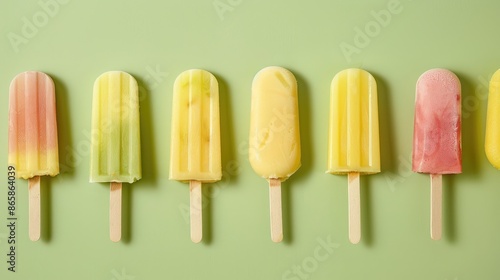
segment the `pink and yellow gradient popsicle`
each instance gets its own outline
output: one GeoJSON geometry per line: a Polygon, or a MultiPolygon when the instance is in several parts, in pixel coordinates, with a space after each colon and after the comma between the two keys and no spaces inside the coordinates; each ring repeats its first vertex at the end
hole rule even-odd
{"type": "Polygon", "coordinates": [[[445,69],[431,69],[422,74],[417,82],[416,90],[412,164],[412,171],[420,173],[429,173],[431,178],[431,239],[440,240],[442,233],[441,225],[442,217],[442,174],[458,174],[462,172],[461,123],[461,86],[458,77],[450,71],[445,69]]]}
{"type": "Polygon", "coordinates": [[[9,104],[9,150],[8,157],[9,165],[16,167],[16,177],[29,180],[29,236],[32,241],[40,239],[40,176],[48,175],[53,176],[58,175],[59,169],[55,92],[54,83],[50,77],[42,72],[29,71],[18,74],[12,81],[10,85],[9,104]]]}

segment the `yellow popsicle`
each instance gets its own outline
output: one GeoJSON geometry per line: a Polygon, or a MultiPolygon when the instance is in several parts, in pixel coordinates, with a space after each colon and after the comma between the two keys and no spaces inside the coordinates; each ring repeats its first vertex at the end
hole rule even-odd
{"type": "Polygon", "coordinates": [[[191,240],[196,243],[202,240],[202,201],[201,183],[217,182],[222,176],[221,160],[219,106],[219,94],[217,80],[212,74],[204,70],[194,69],[185,71],[178,76],[174,84],[172,112],[170,169],[170,179],[190,183],[190,192],[191,240]]]}
{"type": "Polygon", "coordinates": [[[361,237],[360,198],[359,174],[371,174],[380,172],[379,130],[378,117],[377,89],[375,80],[371,74],[361,69],[347,69],[338,73],[333,79],[331,84],[329,137],[328,148],[328,167],[327,172],[333,174],[348,174],[349,233],[349,240],[355,244],[359,242],[361,237]]]}
{"type": "Polygon", "coordinates": [[[487,157],[489,161],[495,168],[500,169],[500,70],[497,70],[492,77],[490,81],[489,90],[486,124],[485,143],[485,150],[487,157]]]}
{"type": "Polygon", "coordinates": [[[347,69],[338,73],[334,78],[331,85],[330,112],[329,140],[328,145],[328,168],[327,172],[333,174],[345,174],[351,172],[357,172],[363,174],[371,174],[380,172],[379,130],[378,117],[377,90],[376,82],[372,75],[366,71],[359,69],[347,69]]]}
{"type": "Polygon", "coordinates": [[[263,69],[257,73],[253,81],[252,88],[249,157],[251,165],[256,174],[269,180],[270,202],[271,238],[274,242],[279,242],[283,239],[281,204],[281,182],[289,178],[301,166],[301,156],[297,84],[294,75],[289,71],[281,67],[272,66],[263,69]]]}
{"type": "Polygon", "coordinates": [[[195,180],[205,183],[220,181],[222,175],[221,162],[219,102],[218,84],[216,78],[209,72],[198,69],[184,71],[178,76],[174,84],[174,90],[172,112],[171,141],[170,174],[170,180],[187,181],[195,180]]]}
{"type": "Polygon", "coordinates": [[[301,158],[298,104],[297,83],[292,73],[286,69],[273,66],[265,68],[258,72],[253,81],[252,90],[249,158],[253,169],[260,176],[267,179],[279,179],[283,181],[287,179],[298,170],[301,164],[301,158]]]}

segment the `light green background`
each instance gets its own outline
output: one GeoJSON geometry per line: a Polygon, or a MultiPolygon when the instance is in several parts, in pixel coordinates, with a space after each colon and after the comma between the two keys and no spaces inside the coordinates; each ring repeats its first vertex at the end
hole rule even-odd
{"type": "Polygon", "coordinates": [[[387,8],[391,1],[252,1],[248,0],[188,1],[73,1],[59,5],[58,11],[43,24],[43,8],[34,1],[3,1],[0,7],[0,103],[4,107],[0,114],[0,142],[4,185],[0,191],[0,279],[306,279],[449,279],[498,279],[500,275],[500,218],[500,173],[487,162],[483,149],[487,83],[492,73],[500,67],[499,1],[401,1],[397,10],[383,26],[375,22],[373,14],[387,8]],[[29,241],[27,227],[27,181],[18,180],[18,273],[7,272],[6,185],[7,162],[8,90],[10,81],[18,72],[37,69],[51,75],[56,83],[61,174],[55,178],[43,178],[43,238],[38,242],[29,241]],[[168,180],[170,120],[173,81],[179,73],[190,68],[203,68],[215,74],[220,84],[221,126],[225,180],[217,185],[205,188],[204,226],[205,242],[192,244],[185,215],[189,200],[188,185],[168,180]],[[125,187],[124,241],[114,244],[108,238],[108,186],[88,183],[89,166],[88,135],[90,129],[92,84],[99,75],[107,70],[124,70],[135,76],[141,87],[141,124],[143,180],[125,187]],[[255,72],[268,65],[279,65],[290,69],[296,76],[299,84],[302,166],[283,186],[285,240],[278,245],[270,241],[267,182],[252,171],[246,153],[250,112],[250,85],[255,72]],[[325,174],[330,81],[337,72],[348,67],[361,67],[371,72],[378,81],[382,170],[380,174],[362,177],[362,242],[356,246],[348,243],[346,177],[325,174]],[[410,163],[412,140],[415,82],[421,73],[436,66],[454,70],[463,84],[463,174],[444,178],[444,236],[440,242],[432,241],[429,234],[429,176],[412,173],[410,163]],[[22,37],[23,17],[33,23],[36,19],[40,26],[16,51],[8,36],[13,33],[22,37]],[[341,43],[355,45],[356,27],[371,32],[370,41],[357,42],[358,52],[346,57],[341,50],[341,43]],[[338,245],[330,254],[315,249],[328,239],[338,245]],[[305,273],[300,276],[291,271],[296,265],[305,273]]]}

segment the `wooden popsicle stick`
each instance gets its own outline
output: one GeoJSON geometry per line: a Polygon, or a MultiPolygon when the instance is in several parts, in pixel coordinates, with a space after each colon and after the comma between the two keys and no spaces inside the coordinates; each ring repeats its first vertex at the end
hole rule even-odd
{"type": "Polygon", "coordinates": [[[197,243],[201,242],[203,234],[202,223],[202,183],[199,181],[190,181],[190,222],[191,238],[192,242],[197,243]]]}
{"type": "Polygon", "coordinates": [[[121,237],[121,228],[122,220],[121,222],[122,206],[122,182],[111,182],[110,185],[110,237],[111,241],[116,242],[120,241],[121,237]]]}
{"type": "Polygon", "coordinates": [[[283,238],[282,217],[282,213],[281,190],[281,179],[269,179],[270,216],[271,238],[273,242],[281,242],[283,238]]]}
{"type": "Polygon", "coordinates": [[[361,236],[360,198],[360,174],[356,172],[348,173],[348,197],[349,233],[349,239],[351,243],[356,244],[360,242],[361,236]]]}
{"type": "Polygon", "coordinates": [[[28,179],[29,189],[29,236],[30,240],[35,241],[39,240],[41,231],[40,198],[40,176],[35,176],[35,177],[28,179]]]}
{"type": "Polygon", "coordinates": [[[431,182],[431,238],[434,240],[440,240],[442,235],[442,174],[430,174],[431,182]]]}

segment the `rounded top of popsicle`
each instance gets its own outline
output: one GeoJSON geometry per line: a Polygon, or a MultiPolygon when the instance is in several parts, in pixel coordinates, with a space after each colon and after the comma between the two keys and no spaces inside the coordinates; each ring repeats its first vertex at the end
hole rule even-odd
{"type": "Polygon", "coordinates": [[[14,80],[19,77],[24,76],[30,74],[35,74],[40,75],[47,78],[51,79],[49,75],[43,72],[39,71],[29,70],[30,71],[25,71],[17,74],[13,79],[14,80]]]}
{"type": "Polygon", "coordinates": [[[376,86],[376,81],[374,77],[367,71],[363,69],[357,68],[350,68],[342,70],[336,74],[332,80],[331,85],[332,86],[340,79],[350,75],[353,76],[353,75],[360,76],[360,75],[365,76],[369,81],[371,83],[376,86]]]}
{"type": "Polygon", "coordinates": [[[216,78],[212,73],[206,70],[197,68],[193,68],[193,69],[186,70],[180,73],[177,77],[175,81],[176,82],[181,81],[183,78],[184,77],[195,74],[199,74],[210,77],[210,79],[215,81],[217,84],[217,80],[216,78]]]}
{"type": "Polygon", "coordinates": [[[498,69],[492,76],[491,80],[490,81],[500,82],[500,69],[498,69]]]}
{"type": "Polygon", "coordinates": [[[278,66],[269,66],[260,70],[254,77],[254,78],[252,83],[254,87],[257,83],[262,83],[266,76],[266,75],[270,75],[269,78],[272,78],[276,77],[280,81],[282,85],[286,88],[297,89],[297,83],[295,77],[292,72],[285,68],[278,66]],[[276,73],[273,75],[271,74],[276,73]]]}
{"type": "MultiPolygon", "coordinates": [[[[417,88],[423,85],[427,86],[438,87],[445,93],[460,92],[460,88],[461,86],[459,78],[455,74],[449,70],[442,68],[434,68],[436,69],[431,69],[425,72],[421,75],[417,81],[417,88]]],[[[435,90],[432,92],[436,92],[435,90]]]]}
{"type": "Polygon", "coordinates": [[[195,77],[199,77],[204,81],[201,83],[210,88],[206,88],[206,90],[217,88],[218,88],[218,82],[216,78],[213,74],[208,71],[201,69],[191,69],[183,71],[179,74],[175,80],[174,85],[174,89],[179,89],[183,87],[186,87],[193,83],[192,78],[195,77]]]}
{"type": "Polygon", "coordinates": [[[267,66],[258,71],[254,78],[255,81],[255,77],[256,77],[263,74],[263,73],[279,71],[285,72],[293,76],[292,72],[285,68],[280,66],[267,66]]]}
{"type": "Polygon", "coordinates": [[[119,75],[124,76],[133,81],[136,85],[137,83],[134,77],[130,74],[126,72],[117,70],[112,70],[103,73],[100,75],[98,77],[95,81],[94,86],[98,84],[103,78],[108,77],[112,75],[121,74],[119,75]]]}
{"type": "Polygon", "coordinates": [[[45,73],[44,72],[36,71],[26,71],[18,74],[13,78],[10,84],[10,88],[11,92],[12,93],[16,83],[21,79],[34,78],[40,79],[44,79],[46,83],[50,83],[49,84],[53,89],[54,87],[54,83],[51,77],[45,73]]]}
{"type": "Polygon", "coordinates": [[[492,75],[489,86],[490,93],[494,92],[496,93],[500,93],[500,69],[499,69],[492,75]]]}

